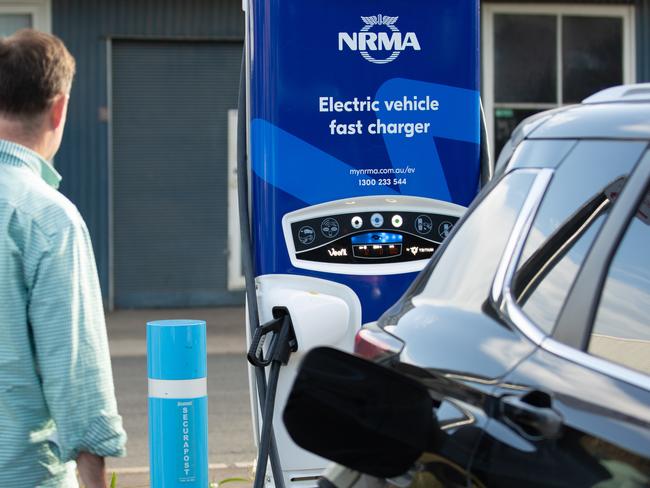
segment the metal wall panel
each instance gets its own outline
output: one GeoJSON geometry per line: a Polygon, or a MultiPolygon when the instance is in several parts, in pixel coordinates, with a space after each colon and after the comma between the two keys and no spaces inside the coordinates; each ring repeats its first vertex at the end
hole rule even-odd
{"type": "Polygon", "coordinates": [[[196,42],[115,41],[112,47],[114,244],[115,306],[119,308],[144,307],[210,306],[237,303],[241,299],[227,291],[227,134],[228,110],[236,107],[238,91],[236,82],[240,69],[242,49],[240,43],[196,42]]]}
{"type": "Polygon", "coordinates": [[[109,193],[108,90],[109,78],[107,54],[109,39],[123,38],[158,39],[222,39],[243,40],[244,19],[240,0],[52,0],[52,32],[61,37],[77,60],[77,74],[72,92],[66,132],[61,149],[56,159],[56,166],[63,176],[62,190],[77,206],[86,220],[93,239],[103,293],[106,300],[109,290],[109,193]]]}

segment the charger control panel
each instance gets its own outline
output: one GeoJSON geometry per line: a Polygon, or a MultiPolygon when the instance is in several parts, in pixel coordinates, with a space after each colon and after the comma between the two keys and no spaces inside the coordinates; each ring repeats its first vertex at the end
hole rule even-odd
{"type": "Polygon", "coordinates": [[[385,197],[366,197],[329,203],[303,209],[287,215],[283,222],[286,241],[294,266],[307,269],[354,274],[389,274],[416,271],[422,268],[453,229],[465,209],[457,205],[430,199],[404,196],[385,197]]]}

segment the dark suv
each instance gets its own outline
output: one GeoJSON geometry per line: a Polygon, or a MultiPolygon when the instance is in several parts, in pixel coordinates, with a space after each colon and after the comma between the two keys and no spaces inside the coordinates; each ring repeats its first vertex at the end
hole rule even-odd
{"type": "Polygon", "coordinates": [[[602,92],[577,105],[536,115],[520,124],[498,161],[497,174],[404,297],[375,323],[363,328],[357,336],[356,354],[385,364],[424,385],[433,401],[437,440],[398,484],[407,486],[411,478],[418,486],[591,487],[650,487],[650,84],[619,87],[602,92]]]}

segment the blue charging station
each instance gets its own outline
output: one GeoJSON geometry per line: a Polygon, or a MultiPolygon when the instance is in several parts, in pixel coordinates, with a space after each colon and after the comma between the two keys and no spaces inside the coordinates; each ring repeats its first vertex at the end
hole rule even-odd
{"type": "MultiPolygon", "coordinates": [[[[286,309],[291,316],[298,349],[280,374],[273,427],[280,457],[284,486],[311,486],[328,463],[295,446],[281,423],[281,412],[302,354],[320,344],[350,350],[360,325],[374,321],[401,296],[452,229],[478,191],[480,183],[479,0],[308,0],[247,0],[247,116],[251,221],[256,294],[260,322],[272,320],[274,310],[286,309]]],[[[250,375],[255,431],[261,424],[255,392],[256,380],[250,375]]],[[[269,471],[266,484],[273,485],[273,476],[269,471]]]]}
{"type": "Polygon", "coordinates": [[[163,320],[147,322],[147,349],[150,469],[152,488],[205,487],[209,486],[207,434],[207,421],[208,417],[207,388],[206,322],[198,320],[163,320]]]}

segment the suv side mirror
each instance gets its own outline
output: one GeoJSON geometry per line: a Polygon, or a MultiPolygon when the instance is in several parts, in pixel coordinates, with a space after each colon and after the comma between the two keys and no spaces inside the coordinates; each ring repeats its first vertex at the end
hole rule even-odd
{"type": "Polygon", "coordinates": [[[322,346],[308,353],[302,363],[284,411],[284,423],[292,439],[302,448],[354,470],[381,478],[391,478],[405,473],[427,448],[432,445],[437,432],[432,399],[423,385],[395,371],[350,354],[322,346]]]}

